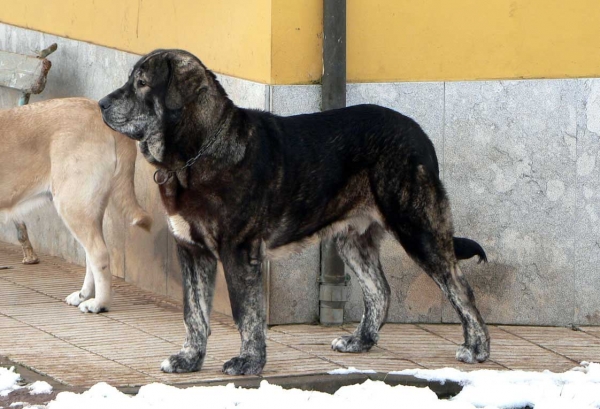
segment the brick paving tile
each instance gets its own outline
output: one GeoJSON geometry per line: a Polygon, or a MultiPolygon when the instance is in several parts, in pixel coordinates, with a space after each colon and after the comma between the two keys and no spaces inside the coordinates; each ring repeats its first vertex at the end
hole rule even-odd
{"type": "MultiPolygon", "coordinates": [[[[231,318],[223,314],[213,313],[205,361],[201,372],[186,374],[167,374],[160,371],[161,361],[179,350],[186,337],[181,303],[140,289],[115,277],[113,288],[114,301],[110,312],[97,315],[83,313],[63,301],[66,296],[79,288],[86,269],[50,256],[41,255],[41,264],[34,266],[21,265],[21,252],[18,246],[0,243],[0,265],[10,265],[12,269],[0,271],[0,354],[69,385],[88,387],[100,381],[107,381],[114,386],[139,385],[154,382],[185,384],[238,379],[221,373],[223,363],[239,353],[240,337],[231,318]]],[[[463,342],[461,326],[454,324],[388,324],[382,329],[378,345],[366,354],[343,354],[331,350],[331,340],[352,333],[357,323],[350,323],[343,326],[331,327],[304,324],[271,326],[267,332],[268,361],[261,378],[315,374],[323,374],[335,369],[352,367],[387,372],[415,368],[435,368],[452,367],[464,370],[495,369],[551,370],[557,372],[568,370],[583,360],[600,361],[600,327],[583,327],[577,332],[567,328],[557,328],[490,325],[492,351],[490,360],[482,364],[470,365],[457,362],[454,358],[457,345],[463,342]]]]}

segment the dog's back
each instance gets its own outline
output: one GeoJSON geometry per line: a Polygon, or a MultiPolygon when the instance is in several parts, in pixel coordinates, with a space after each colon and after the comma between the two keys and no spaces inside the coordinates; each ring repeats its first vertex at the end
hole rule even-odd
{"type": "MultiPolygon", "coordinates": [[[[79,99],[57,99],[40,102],[8,110],[0,111],[0,129],[2,129],[2,144],[0,144],[0,172],[2,176],[0,186],[0,209],[5,211],[28,205],[28,201],[39,196],[45,196],[51,193],[52,185],[52,173],[69,172],[66,168],[72,162],[88,161],[97,153],[110,155],[100,162],[113,162],[109,159],[114,156],[114,140],[108,133],[90,129],[99,125],[93,118],[98,115],[94,112],[92,100],[79,99]],[[94,138],[95,149],[85,152],[83,139],[94,138]],[[59,159],[71,157],[66,164],[59,159]]],[[[73,167],[69,171],[78,172],[77,167],[73,167]]]]}
{"type": "Polygon", "coordinates": [[[359,105],[341,109],[312,114],[282,117],[263,112],[247,111],[252,123],[268,148],[257,148],[264,173],[254,178],[270,185],[267,191],[276,192],[267,200],[271,213],[281,216],[272,220],[274,235],[271,242],[274,246],[316,233],[327,224],[327,220],[356,219],[368,214],[368,219],[380,218],[373,194],[376,189],[375,182],[383,178],[388,183],[394,181],[394,186],[414,186],[414,181],[403,180],[415,176],[419,167],[425,171],[433,182],[437,181],[439,186],[439,169],[434,147],[427,135],[414,120],[395,111],[377,105],[359,105]],[[290,238],[288,231],[295,232],[290,238]]]}
{"type": "Polygon", "coordinates": [[[108,183],[118,185],[113,196],[128,217],[143,224],[149,223],[145,212],[140,209],[133,195],[133,175],[136,150],[134,142],[112,130],[103,123],[97,102],[83,98],[68,98],[47,100],[8,110],[0,111],[1,144],[0,149],[0,213],[20,215],[43,202],[64,185],[71,185],[84,197],[93,195],[98,183],[108,183]]]}

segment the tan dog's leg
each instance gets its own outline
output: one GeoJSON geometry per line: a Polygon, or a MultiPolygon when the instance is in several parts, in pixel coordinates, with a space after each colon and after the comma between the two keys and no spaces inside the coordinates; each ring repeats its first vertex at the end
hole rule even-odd
{"type": "Polygon", "coordinates": [[[116,166],[115,142],[112,133],[101,132],[105,127],[92,121],[83,121],[81,128],[64,131],[55,137],[55,142],[51,148],[52,174],[52,194],[55,207],[68,229],[83,247],[86,255],[86,275],[81,290],[70,295],[65,300],[68,304],[78,306],[82,312],[98,313],[109,310],[111,302],[111,275],[108,250],[104,240],[102,222],[112,189],[116,166]]]}
{"type": "Polygon", "coordinates": [[[39,263],[39,259],[34,251],[30,241],[29,240],[26,226],[24,222],[16,221],[15,220],[14,224],[17,230],[17,237],[22,247],[23,255],[24,257],[22,263],[25,264],[35,264],[39,263]]]}
{"type": "MultiPolygon", "coordinates": [[[[84,248],[86,253],[86,274],[81,291],[75,292],[66,298],[66,302],[71,305],[78,306],[81,311],[97,313],[109,310],[111,301],[111,275],[108,251],[102,233],[102,216],[94,220],[82,209],[75,209],[68,206],[59,206],[57,202],[57,208],[66,225],[84,248]]],[[[89,209],[95,213],[96,209],[89,209]]]]}

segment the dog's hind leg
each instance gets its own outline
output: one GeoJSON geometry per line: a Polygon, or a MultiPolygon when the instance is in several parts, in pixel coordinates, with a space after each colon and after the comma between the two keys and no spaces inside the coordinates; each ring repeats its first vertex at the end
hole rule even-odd
{"type": "MultiPolygon", "coordinates": [[[[103,235],[103,220],[113,185],[115,170],[115,148],[114,139],[106,137],[99,133],[81,134],[77,132],[65,131],[56,136],[62,143],[51,145],[51,191],[55,208],[69,230],[85,250],[87,271],[81,291],[73,293],[66,298],[67,303],[77,306],[83,312],[97,313],[109,310],[111,302],[111,275],[108,250],[103,235]]],[[[83,118],[83,127],[93,129],[92,125],[83,118]]]]}
{"type": "Polygon", "coordinates": [[[341,234],[334,237],[341,257],[345,263],[356,275],[362,288],[364,299],[364,312],[360,323],[353,335],[340,337],[332,341],[332,349],[341,352],[363,352],[368,350],[377,343],[379,330],[383,325],[386,318],[389,305],[390,289],[381,267],[379,256],[379,246],[383,231],[382,227],[378,224],[372,224],[362,235],[350,228],[347,234],[341,234]]]}
{"type": "Polygon", "coordinates": [[[73,293],[66,298],[66,302],[71,305],[77,306],[83,312],[88,312],[97,313],[106,311],[110,308],[111,300],[111,283],[112,279],[109,260],[109,254],[102,233],[102,220],[98,221],[88,220],[78,220],[76,224],[72,217],[64,212],[59,211],[65,223],[83,247],[86,255],[86,273],[81,290],[73,293]]]}
{"type": "Polygon", "coordinates": [[[381,211],[389,227],[407,252],[439,286],[458,314],[462,324],[465,343],[458,349],[456,356],[458,360],[470,363],[485,361],[489,356],[490,340],[486,326],[476,306],[472,290],[459,268],[453,246],[453,229],[449,203],[439,179],[426,171],[420,164],[411,176],[413,180],[405,180],[400,184],[392,178],[387,179],[395,183],[382,183],[378,185],[377,192],[381,211]]]}
{"type": "Polygon", "coordinates": [[[210,252],[199,247],[186,247],[178,245],[178,257],[183,277],[184,303],[184,321],[186,328],[186,340],[180,352],[171,356],[162,362],[161,369],[165,372],[191,372],[200,370],[206,354],[207,339],[210,333],[210,326],[209,321],[214,291],[214,286],[217,269],[217,260],[210,252]]]}
{"type": "Polygon", "coordinates": [[[102,225],[104,211],[106,207],[106,195],[99,191],[98,196],[105,199],[93,202],[85,206],[69,197],[67,201],[60,192],[54,194],[54,203],[58,213],[67,227],[82,246],[86,255],[86,274],[81,290],[70,294],[65,300],[68,304],[76,306],[83,312],[99,313],[109,309],[111,302],[111,275],[108,250],[104,241],[102,225]]]}
{"type": "Polygon", "coordinates": [[[39,263],[39,259],[34,250],[29,239],[27,230],[25,222],[19,221],[14,221],[14,224],[17,231],[17,238],[21,245],[24,257],[22,263],[25,264],[35,264],[39,263]]]}
{"type": "Polygon", "coordinates": [[[462,325],[465,343],[458,348],[456,355],[457,360],[469,363],[482,362],[489,358],[490,338],[485,324],[475,305],[475,300],[472,290],[453,257],[447,257],[448,252],[438,247],[429,233],[423,233],[409,238],[403,238],[400,242],[404,244],[408,240],[411,244],[404,247],[411,256],[428,274],[435,281],[458,314],[462,325]],[[415,240],[419,242],[416,249],[414,245],[415,240]]]}
{"type": "Polygon", "coordinates": [[[260,260],[256,260],[256,256],[252,250],[245,250],[237,248],[224,251],[221,257],[228,288],[233,317],[241,337],[241,343],[240,354],[226,362],[223,367],[223,372],[232,375],[259,375],[266,363],[266,311],[264,297],[263,280],[260,260]]]}

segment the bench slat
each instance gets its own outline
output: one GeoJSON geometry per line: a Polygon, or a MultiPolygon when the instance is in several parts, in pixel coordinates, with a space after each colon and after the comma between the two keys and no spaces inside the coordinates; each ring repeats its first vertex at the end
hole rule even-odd
{"type": "Polygon", "coordinates": [[[22,91],[26,93],[37,94],[41,93],[45,87],[47,74],[51,66],[51,62],[45,58],[41,58],[2,51],[0,51],[0,86],[8,87],[22,91]]]}

